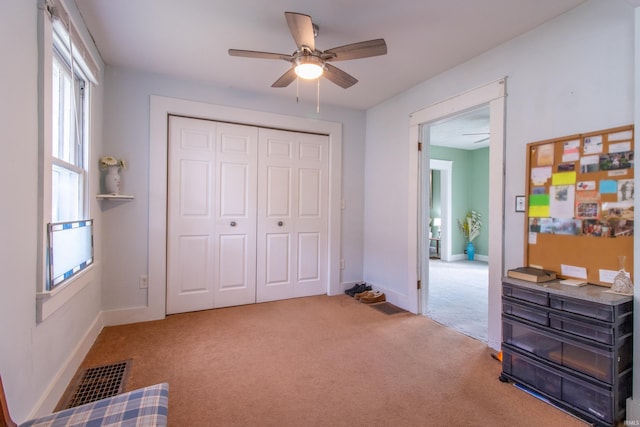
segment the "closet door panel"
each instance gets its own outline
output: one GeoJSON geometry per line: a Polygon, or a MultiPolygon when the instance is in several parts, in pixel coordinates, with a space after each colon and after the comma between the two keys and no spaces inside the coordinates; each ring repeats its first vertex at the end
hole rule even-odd
{"type": "Polygon", "coordinates": [[[168,204],[167,276],[167,314],[211,308],[214,289],[214,268],[212,262],[214,250],[214,196],[216,128],[215,123],[204,121],[193,122],[189,119],[171,117],[169,123],[168,204]]]}
{"type": "Polygon", "coordinates": [[[328,137],[260,128],[258,165],[260,178],[258,186],[257,302],[323,294],[327,291],[327,235],[328,137]]]}
{"type": "Polygon", "coordinates": [[[257,128],[249,126],[221,123],[217,124],[217,170],[218,174],[215,227],[216,257],[214,263],[216,274],[215,285],[214,308],[255,303],[256,214],[257,182],[257,128]]]}
{"type": "Polygon", "coordinates": [[[170,117],[170,128],[168,184],[168,208],[167,313],[186,312],[255,302],[256,197],[257,185],[257,128],[198,119],[170,117]]]}

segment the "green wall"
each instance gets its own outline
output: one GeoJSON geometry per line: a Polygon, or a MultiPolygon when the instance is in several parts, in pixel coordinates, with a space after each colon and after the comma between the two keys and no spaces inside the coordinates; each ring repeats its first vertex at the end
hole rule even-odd
{"type": "MultiPolygon", "coordinates": [[[[435,146],[430,146],[430,159],[447,160],[452,162],[452,251],[453,255],[463,253],[466,246],[466,241],[457,225],[457,221],[463,219],[468,211],[472,209],[482,214],[482,221],[483,225],[479,237],[473,241],[476,249],[476,254],[483,255],[488,255],[488,238],[489,234],[488,225],[489,203],[489,147],[476,150],[464,150],[435,146]]],[[[439,196],[438,199],[438,211],[432,208],[431,213],[439,213],[440,209],[439,196]]],[[[434,191],[434,200],[436,195],[434,191]]]]}

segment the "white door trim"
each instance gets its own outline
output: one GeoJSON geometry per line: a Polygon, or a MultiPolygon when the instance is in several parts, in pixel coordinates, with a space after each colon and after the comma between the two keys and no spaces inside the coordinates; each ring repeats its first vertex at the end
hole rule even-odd
{"type": "Polygon", "coordinates": [[[439,170],[441,173],[440,187],[441,201],[441,230],[440,253],[441,260],[446,261],[451,261],[452,253],[451,245],[452,227],[452,220],[451,216],[452,206],[451,194],[452,182],[452,174],[453,162],[448,160],[429,159],[429,169],[439,170]]]}
{"type": "Polygon", "coordinates": [[[148,305],[136,319],[143,320],[163,319],[165,315],[166,299],[166,253],[167,235],[166,231],[167,217],[167,167],[168,115],[175,115],[224,121],[255,126],[278,128],[287,130],[325,134],[329,136],[329,188],[328,285],[327,294],[332,295],[341,294],[340,281],[341,189],[342,173],[342,124],[338,123],[216,105],[186,100],[151,95],[150,100],[149,172],[149,222],[148,263],[148,305]]]}
{"type": "Polygon", "coordinates": [[[408,238],[408,294],[410,310],[417,313],[421,306],[419,302],[421,295],[419,290],[411,290],[418,279],[422,278],[423,287],[428,286],[426,270],[428,264],[420,261],[420,249],[424,245],[420,241],[419,222],[422,221],[419,196],[420,186],[420,152],[416,148],[422,125],[480,105],[489,104],[491,137],[490,142],[489,211],[488,226],[490,231],[489,246],[489,286],[488,343],[491,348],[499,349],[501,341],[501,281],[503,273],[504,257],[504,149],[506,78],[503,78],[420,110],[410,115],[409,147],[415,147],[410,150],[409,175],[408,238]]]}

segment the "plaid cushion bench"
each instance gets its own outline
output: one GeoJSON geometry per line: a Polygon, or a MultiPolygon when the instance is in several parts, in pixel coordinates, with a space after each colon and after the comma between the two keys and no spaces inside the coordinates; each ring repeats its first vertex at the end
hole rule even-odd
{"type": "Polygon", "coordinates": [[[22,423],[19,427],[71,427],[75,426],[96,427],[146,427],[167,426],[168,400],[168,383],[162,383],[118,395],[55,413],[22,423]]]}

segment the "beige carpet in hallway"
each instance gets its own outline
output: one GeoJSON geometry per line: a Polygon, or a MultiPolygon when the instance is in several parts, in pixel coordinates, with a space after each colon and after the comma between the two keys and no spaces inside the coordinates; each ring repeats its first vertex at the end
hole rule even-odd
{"type": "Polygon", "coordinates": [[[485,344],[442,326],[425,317],[404,313],[388,315],[344,295],[305,298],[168,316],[165,320],[104,328],[83,363],[83,368],[132,358],[132,367],[126,386],[126,390],[161,382],[169,382],[169,426],[176,426],[537,426],[584,426],[581,422],[507,384],[497,381],[502,368],[485,344]]]}
{"type": "Polygon", "coordinates": [[[484,342],[488,342],[488,266],[487,262],[462,260],[449,262],[438,260],[429,260],[428,298],[426,309],[426,315],[437,322],[484,342]]]}

